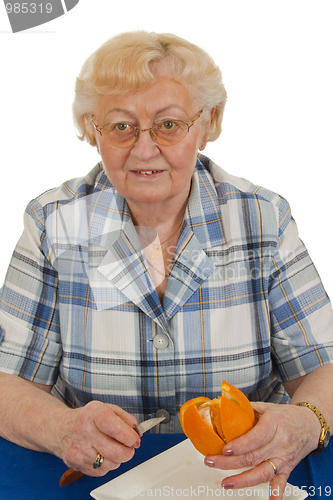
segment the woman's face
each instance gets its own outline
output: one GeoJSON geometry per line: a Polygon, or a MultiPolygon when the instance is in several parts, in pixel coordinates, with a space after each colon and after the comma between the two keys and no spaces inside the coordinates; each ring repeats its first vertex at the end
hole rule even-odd
{"type": "MultiPolygon", "coordinates": [[[[125,148],[119,148],[111,145],[96,131],[97,146],[101,156],[106,174],[115,188],[129,203],[138,205],[147,204],[146,208],[152,209],[152,204],[160,204],[178,201],[183,204],[189,193],[191,179],[196,163],[197,151],[205,142],[205,137],[209,124],[201,117],[194,124],[183,140],[174,145],[168,146],[161,146],[154,142],[149,132],[140,132],[139,138],[133,146],[125,148]],[[143,172],[155,172],[150,175],[143,172]]],[[[170,78],[163,76],[157,76],[155,83],[143,90],[131,95],[123,96],[103,96],[94,114],[94,121],[99,127],[107,123],[124,122],[131,124],[141,129],[151,128],[154,123],[169,119],[175,119],[184,121],[189,124],[199,115],[200,110],[194,101],[186,87],[170,78]]]]}

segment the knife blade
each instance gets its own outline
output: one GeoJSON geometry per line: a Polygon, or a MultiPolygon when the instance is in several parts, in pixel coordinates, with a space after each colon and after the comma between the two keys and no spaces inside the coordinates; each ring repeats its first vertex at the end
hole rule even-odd
{"type": "Polygon", "coordinates": [[[146,420],[140,423],[136,426],[135,425],[134,429],[139,435],[140,436],[161,422],[167,417],[163,416],[162,417],[158,417],[146,420]]]}
{"type": "MultiPolygon", "coordinates": [[[[138,434],[140,436],[164,420],[167,417],[158,417],[146,420],[138,424],[134,429],[138,434]]],[[[60,486],[64,486],[72,483],[84,476],[84,473],[69,468],[61,477],[59,483],[60,486]]]]}

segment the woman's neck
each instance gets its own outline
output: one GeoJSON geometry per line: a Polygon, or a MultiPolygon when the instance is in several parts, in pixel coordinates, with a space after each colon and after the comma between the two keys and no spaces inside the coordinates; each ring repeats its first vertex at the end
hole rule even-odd
{"type": "Polygon", "coordinates": [[[156,204],[135,204],[127,200],[133,222],[135,226],[147,261],[154,285],[161,302],[162,302],[166,288],[169,274],[172,267],[173,258],[185,213],[188,201],[189,193],[181,200],[177,200],[173,199],[170,203],[156,204]]]}
{"type": "Polygon", "coordinates": [[[134,225],[139,226],[153,228],[158,232],[162,231],[163,233],[179,225],[183,219],[187,207],[188,197],[183,202],[178,204],[173,201],[170,205],[166,204],[161,205],[149,204],[137,204],[129,202],[128,203],[134,225]]]}

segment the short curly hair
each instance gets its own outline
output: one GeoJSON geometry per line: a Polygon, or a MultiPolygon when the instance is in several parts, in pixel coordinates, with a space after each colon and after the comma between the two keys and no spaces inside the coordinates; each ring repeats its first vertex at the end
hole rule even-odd
{"type": "Polygon", "coordinates": [[[81,140],[87,140],[92,146],[96,145],[95,134],[87,117],[91,116],[101,96],[110,95],[130,95],[155,82],[154,71],[161,67],[162,63],[167,65],[168,76],[188,87],[199,106],[207,112],[203,114],[208,118],[210,110],[214,108],[215,112],[207,136],[207,141],[213,141],[217,139],[221,132],[222,117],[227,97],[220,70],[206,51],[182,38],[172,34],[158,34],[153,32],[138,31],[119,34],[107,41],[86,60],[76,81],[73,109],[74,122],[81,140]]]}

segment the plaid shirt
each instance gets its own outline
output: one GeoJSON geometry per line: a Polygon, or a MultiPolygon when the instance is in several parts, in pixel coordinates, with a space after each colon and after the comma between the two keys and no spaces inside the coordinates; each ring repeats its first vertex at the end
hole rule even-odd
{"type": "Polygon", "coordinates": [[[220,392],[223,379],[239,387],[252,399],[279,403],[289,401],[281,383],[306,374],[333,360],[333,327],[331,306],[314,266],[298,236],[288,203],[276,194],[227,173],[201,154],[193,176],[190,196],[163,302],[159,301],[126,201],[116,192],[99,164],[86,177],[72,180],[42,195],[28,205],[25,216],[25,230],[15,250],[1,294],[0,329],[0,370],[40,383],[54,385],[53,394],[71,406],[81,406],[93,399],[116,404],[143,420],[162,408],[168,410],[172,417],[170,422],[162,426],[163,432],[180,432],[178,409],[188,399],[198,396],[216,397],[220,392]],[[165,349],[156,348],[153,341],[158,334],[164,334],[169,342],[165,349]]]}

